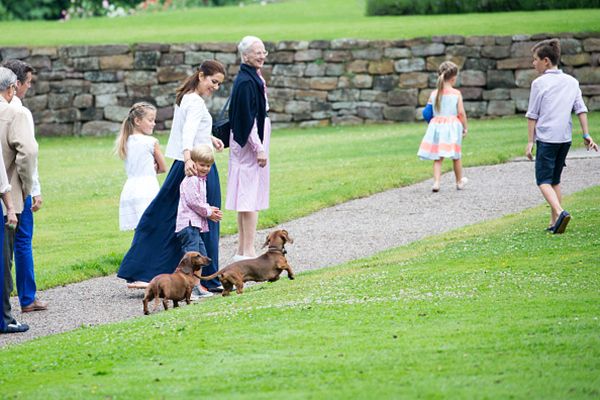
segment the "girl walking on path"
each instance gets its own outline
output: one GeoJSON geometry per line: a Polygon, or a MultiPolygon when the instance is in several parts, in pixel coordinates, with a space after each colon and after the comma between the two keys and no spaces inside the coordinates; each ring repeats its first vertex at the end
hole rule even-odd
{"type": "Polygon", "coordinates": [[[458,75],[458,66],[452,62],[446,61],[439,66],[438,73],[437,89],[433,91],[428,102],[433,104],[433,115],[418,151],[418,156],[424,160],[433,160],[433,181],[432,192],[438,192],[440,188],[441,168],[444,158],[452,158],[456,182],[456,189],[462,190],[467,182],[467,178],[462,175],[461,149],[463,137],[467,135],[467,117],[465,112],[461,92],[454,88],[458,75]]]}
{"type": "Polygon", "coordinates": [[[159,184],[155,174],[166,172],[166,163],[157,138],[151,137],[155,125],[156,109],[152,104],[141,102],[133,105],[130,109],[127,117],[123,122],[120,133],[116,142],[116,152],[125,162],[125,168],[128,178],[123,188],[120,198],[119,222],[122,231],[135,229],[142,215],[159,190],[159,184]]]}
{"type": "MultiPolygon", "coordinates": [[[[117,276],[128,281],[131,288],[143,288],[155,275],[173,272],[182,256],[181,247],[175,233],[177,211],[179,200],[179,187],[185,176],[197,175],[197,168],[190,156],[190,151],[197,145],[206,144],[218,151],[223,151],[223,142],[211,134],[212,118],[205,104],[203,97],[209,97],[219,88],[225,78],[225,70],[222,64],[216,61],[209,60],[202,63],[196,72],[185,80],[181,86],[177,89],[173,123],[166,151],[166,156],[175,160],[158,194],[145,211],[136,229],[131,247],[123,259],[117,276]]],[[[207,275],[212,274],[218,270],[219,223],[208,220],[209,231],[201,234],[208,256],[212,261],[210,265],[203,267],[207,275]]],[[[221,195],[219,179],[216,164],[213,164],[207,177],[206,186],[207,202],[221,209],[221,195]]],[[[219,290],[220,283],[216,279],[202,284],[210,290],[219,290]]]]}

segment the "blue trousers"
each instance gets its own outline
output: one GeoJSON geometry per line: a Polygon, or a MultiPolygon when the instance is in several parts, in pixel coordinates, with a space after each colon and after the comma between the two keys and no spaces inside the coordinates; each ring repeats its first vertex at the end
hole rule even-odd
{"type": "Polygon", "coordinates": [[[20,305],[23,307],[27,306],[34,302],[37,290],[35,281],[33,256],[32,251],[32,242],[34,227],[33,213],[31,209],[32,201],[32,197],[29,196],[25,199],[23,212],[20,214],[19,221],[15,232],[14,247],[14,257],[16,277],[16,284],[20,305]]]}
{"type": "MultiPolygon", "coordinates": [[[[10,301],[10,294],[12,286],[12,278],[10,270],[10,265],[5,265],[4,261],[4,257],[0,257],[0,295],[2,306],[2,313],[0,316],[0,330],[5,330],[8,324],[12,323],[13,317],[12,317],[10,301]]],[[[4,229],[3,226],[0,230],[0,243],[4,243],[4,229]]],[[[4,219],[2,219],[2,220],[4,224],[4,219]]]]}
{"type": "MultiPolygon", "coordinates": [[[[135,231],[133,240],[130,249],[125,255],[119,269],[117,276],[128,281],[142,281],[149,282],[154,276],[164,273],[173,273],[183,255],[180,243],[175,234],[176,217],[179,200],[179,187],[185,175],[184,170],[184,163],[175,160],[159,192],[143,214],[135,231]]],[[[203,275],[212,274],[218,270],[218,256],[219,248],[220,224],[208,220],[209,232],[201,233],[201,238],[205,245],[207,256],[213,260],[210,265],[203,267],[203,275]]],[[[207,178],[207,202],[211,205],[221,208],[221,195],[219,178],[216,164],[213,164],[207,178]]],[[[204,287],[211,288],[220,285],[219,279],[203,282],[204,287]]]]}

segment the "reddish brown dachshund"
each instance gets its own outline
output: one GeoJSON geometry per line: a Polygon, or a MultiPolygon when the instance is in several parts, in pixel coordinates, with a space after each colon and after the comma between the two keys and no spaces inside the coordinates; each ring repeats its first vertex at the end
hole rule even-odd
{"type": "Polygon", "coordinates": [[[294,279],[294,275],[292,270],[285,257],[286,252],[284,246],[287,243],[293,243],[286,230],[276,230],[268,235],[263,247],[269,246],[267,252],[256,258],[234,262],[216,273],[206,277],[200,277],[204,280],[209,280],[215,278],[219,279],[224,289],[222,295],[225,296],[229,295],[235,285],[238,295],[243,293],[244,282],[250,281],[261,282],[267,281],[272,282],[278,280],[283,270],[287,271],[289,279],[294,279]]]}
{"type": "Polygon", "coordinates": [[[201,270],[203,266],[210,264],[211,260],[197,252],[186,252],[173,274],[161,274],[154,277],[148,285],[145,291],[145,296],[143,300],[143,310],[145,315],[149,314],[148,306],[148,302],[154,299],[155,303],[154,310],[157,310],[160,298],[166,311],[168,308],[168,300],[173,300],[173,307],[178,307],[178,302],[185,300],[187,304],[190,304],[190,296],[195,283],[195,278],[200,278],[194,273],[201,270]]]}

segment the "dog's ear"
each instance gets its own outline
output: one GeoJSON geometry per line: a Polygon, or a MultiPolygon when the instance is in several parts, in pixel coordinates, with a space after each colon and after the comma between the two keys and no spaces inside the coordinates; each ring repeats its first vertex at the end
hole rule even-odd
{"type": "Polygon", "coordinates": [[[186,253],[180,262],[178,269],[180,269],[183,273],[188,274],[192,274],[193,272],[192,257],[189,253],[186,253]]]}
{"type": "Polygon", "coordinates": [[[287,230],[281,230],[281,237],[288,243],[293,243],[293,238],[290,237],[287,230]]]}
{"type": "Polygon", "coordinates": [[[269,245],[271,236],[271,234],[268,234],[266,237],[265,243],[262,246],[262,248],[264,248],[269,245]]]}

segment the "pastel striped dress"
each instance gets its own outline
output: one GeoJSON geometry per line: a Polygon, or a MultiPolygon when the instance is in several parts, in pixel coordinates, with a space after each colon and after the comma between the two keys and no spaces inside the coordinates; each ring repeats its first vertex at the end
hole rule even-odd
{"type": "MultiPolygon", "coordinates": [[[[433,109],[433,117],[429,123],[427,130],[420,145],[417,155],[424,160],[438,160],[442,158],[461,159],[461,152],[463,125],[458,118],[458,103],[461,93],[456,89],[453,88],[444,90],[441,97],[440,110],[433,109]]],[[[435,103],[435,98],[437,94],[437,90],[431,93],[431,96],[428,102],[435,103]]]]}

